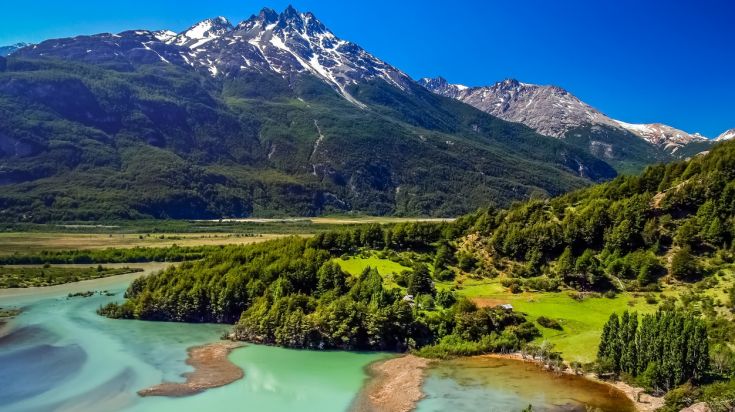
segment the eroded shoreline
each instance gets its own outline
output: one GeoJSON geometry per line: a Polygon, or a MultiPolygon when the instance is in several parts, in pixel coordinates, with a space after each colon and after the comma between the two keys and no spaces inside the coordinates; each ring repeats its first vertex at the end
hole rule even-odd
{"type": "Polygon", "coordinates": [[[232,350],[244,346],[241,342],[222,341],[215,343],[188,348],[188,357],[186,363],[194,368],[194,371],[183,374],[186,379],[184,383],[166,382],[138,391],[141,397],[152,396],[180,397],[193,395],[209,389],[223,386],[244,378],[244,371],[229,360],[228,356],[232,350]]]}

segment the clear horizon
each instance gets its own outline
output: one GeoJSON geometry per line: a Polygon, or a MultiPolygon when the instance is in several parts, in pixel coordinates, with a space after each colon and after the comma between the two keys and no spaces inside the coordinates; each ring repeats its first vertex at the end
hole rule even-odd
{"type": "Polygon", "coordinates": [[[0,19],[0,46],[21,42],[37,43],[45,39],[135,29],[168,29],[180,31],[206,18],[222,15],[236,23],[267,6],[281,12],[290,2],[302,12],[311,11],[339,37],[358,43],[372,54],[404,71],[414,78],[442,76],[451,82],[475,86],[489,85],[506,78],[515,78],[523,82],[558,85],[611,117],[630,123],[664,123],[691,133],[697,132],[712,138],[735,126],[735,78],[735,36],[730,25],[735,19],[735,5],[725,1],[649,1],[642,5],[628,0],[607,4],[592,4],[578,0],[551,3],[526,0],[512,4],[459,0],[450,9],[444,2],[412,0],[398,3],[381,0],[368,3],[350,4],[334,1],[224,1],[202,4],[190,1],[133,1],[114,5],[84,0],[72,4],[38,0],[32,6],[7,5],[0,19]]]}

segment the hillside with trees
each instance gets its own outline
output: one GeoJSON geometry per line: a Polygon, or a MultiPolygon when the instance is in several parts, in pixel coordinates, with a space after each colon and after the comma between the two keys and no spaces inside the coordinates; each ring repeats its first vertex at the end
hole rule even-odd
{"type": "Polygon", "coordinates": [[[467,250],[483,258],[479,269],[490,276],[503,275],[523,279],[538,278],[555,279],[570,287],[580,290],[655,290],[660,279],[684,282],[702,279],[707,273],[709,259],[731,259],[735,229],[735,143],[717,145],[709,154],[686,161],[649,167],[639,176],[621,176],[610,182],[548,200],[535,200],[516,205],[506,210],[491,209],[477,213],[473,218],[471,231],[479,234],[479,240],[467,250]]]}
{"type": "Polygon", "coordinates": [[[536,134],[525,126],[506,122],[456,101],[435,95],[414,83],[404,91],[379,80],[351,86],[353,95],[366,105],[364,109],[346,100],[319,79],[304,72],[287,79],[267,74],[215,78],[187,68],[149,62],[122,69],[115,66],[46,58],[10,57],[0,69],[0,186],[0,222],[43,222],[153,218],[170,219],[263,216],[306,216],[350,212],[375,215],[409,215],[458,216],[490,203],[505,207],[513,200],[556,195],[616,176],[615,170],[602,160],[561,141],[536,134]]]}
{"type": "Polygon", "coordinates": [[[450,342],[464,352],[514,351],[538,335],[538,330],[521,315],[498,308],[479,308],[466,299],[460,299],[451,292],[436,291],[427,265],[417,263],[400,285],[388,285],[376,269],[367,268],[357,276],[346,274],[333,260],[336,256],[365,247],[425,251],[451,231],[451,227],[440,224],[409,223],[396,225],[388,230],[376,225],[350,231],[321,234],[309,239],[295,237],[244,247],[226,247],[196,262],[186,262],[160,273],[135,280],[128,290],[124,304],[111,304],[99,310],[109,317],[173,321],[234,323],[233,338],[296,348],[317,348],[362,349],[399,351],[450,342]]]}

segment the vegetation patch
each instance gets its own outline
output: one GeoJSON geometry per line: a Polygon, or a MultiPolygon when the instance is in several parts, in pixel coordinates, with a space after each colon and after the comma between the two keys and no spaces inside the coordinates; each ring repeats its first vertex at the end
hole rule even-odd
{"type": "Polygon", "coordinates": [[[559,330],[563,330],[562,326],[557,320],[543,316],[541,316],[536,319],[537,323],[545,328],[559,330]]]}
{"type": "Polygon", "coordinates": [[[0,267],[0,288],[16,288],[48,286],[93,279],[142,271],[142,269],[134,268],[106,268],[102,266],[83,268],[57,267],[48,265],[43,267],[0,267]]]}

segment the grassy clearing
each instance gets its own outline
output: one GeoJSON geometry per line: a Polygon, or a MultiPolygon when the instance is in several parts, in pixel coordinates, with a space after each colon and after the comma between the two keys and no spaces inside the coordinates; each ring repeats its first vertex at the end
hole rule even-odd
{"type": "MultiPolygon", "coordinates": [[[[662,292],[636,293],[620,293],[613,298],[601,297],[586,297],[582,300],[574,299],[573,294],[567,291],[557,292],[525,292],[517,294],[510,293],[501,283],[499,279],[466,280],[460,284],[458,293],[471,299],[480,305],[493,306],[505,303],[513,304],[515,310],[527,314],[529,319],[535,322],[538,317],[543,316],[559,321],[563,327],[561,331],[538,326],[544,335],[538,341],[548,340],[556,345],[556,349],[561,352],[565,359],[586,362],[594,360],[602,328],[612,312],[621,313],[626,310],[632,310],[641,313],[650,313],[656,311],[662,294],[667,296],[678,297],[686,291],[697,288],[689,284],[665,285],[662,292]],[[645,298],[650,295],[656,297],[659,302],[647,303],[645,298]]],[[[703,289],[702,294],[713,297],[716,301],[725,302],[727,290],[734,284],[735,276],[732,269],[723,269],[716,275],[718,282],[717,286],[703,289]]]]}
{"type": "Polygon", "coordinates": [[[400,264],[387,259],[382,259],[375,256],[370,256],[369,258],[353,257],[346,259],[339,258],[335,260],[345,272],[355,276],[359,275],[368,267],[375,268],[383,276],[387,276],[411,269],[400,264]]]}
{"type": "Polygon", "coordinates": [[[553,343],[566,359],[587,362],[594,360],[601,330],[612,312],[621,313],[626,310],[635,310],[641,313],[654,312],[657,305],[646,303],[644,297],[635,297],[628,293],[622,293],[613,298],[599,297],[587,297],[581,300],[574,299],[569,292],[541,292],[537,293],[527,292],[515,294],[506,291],[499,281],[486,281],[482,283],[469,284],[459,291],[460,295],[467,296],[479,304],[492,306],[504,303],[512,304],[515,310],[525,313],[531,321],[535,321],[538,317],[543,316],[559,321],[563,327],[561,331],[538,326],[543,334],[539,341],[546,339],[553,343]]]}
{"type": "Polygon", "coordinates": [[[371,256],[367,258],[359,257],[351,257],[347,259],[340,258],[335,260],[342,270],[354,276],[358,276],[368,267],[377,269],[384,281],[384,285],[389,288],[394,288],[399,287],[395,281],[395,275],[407,270],[411,269],[400,264],[387,259],[382,259],[375,256],[371,256]]]}

